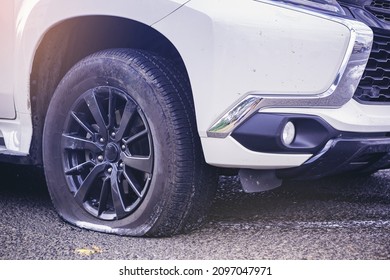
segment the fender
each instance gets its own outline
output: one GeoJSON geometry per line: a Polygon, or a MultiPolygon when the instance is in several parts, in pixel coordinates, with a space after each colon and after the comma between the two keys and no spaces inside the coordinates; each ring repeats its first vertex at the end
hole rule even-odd
{"type": "Polygon", "coordinates": [[[35,55],[38,47],[43,38],[48,31],[57,24],[69,19],[85,16],[97,15],[112,16],[134,20],[149,26],[163,18],[182,6],[189,1],[181,0],[129,0],[125,1],[121,0],[113,0],[109,1],[101,0],[87,0],[83,1],[71,0],[31,0],[27,1],[19,0],[15,2],[15,36],[14,67],[15,70],[14,75],[14,98],[16,114],[16,119],[12,121],[7,121],[2,132],[7,149],[12,153],[16,152],[27,155],[29,151],[32,134],[31,105],[30,98],[30,76],[35,55]]]}
{"type": "Polygon", "coordinates": [[[141,0],[143,1],[131,0],[126,1],[120,0],[112,0],[108,2],[104,0],[87,0],[83,1],[71,0],[30,0],[28,1],[19,1],[20,7],[18,10],[16,26],[16,44],[15,52],[17,72],[15,86],[17,110],[20,113],[30,113],[30,108],[26,102],[28,93],[29,76],[32,68],[32,64],[36,50],[41,40],[48,30],[58,23],[67,19],[83,16],[96,15],[102,15],[120,17],[134,20],[148,25],[152,25],[188,1],[182,0],[141,0]]]}

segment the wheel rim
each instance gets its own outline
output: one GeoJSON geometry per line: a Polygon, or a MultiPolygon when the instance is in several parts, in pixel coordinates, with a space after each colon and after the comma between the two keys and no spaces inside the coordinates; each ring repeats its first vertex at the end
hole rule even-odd
{"type": "Polygon", "coordinates": [[[153,149],[151,133],[145,116],[138,104],[123,91],[113,87],[106,86],[92,89],[87,91],[80,96],[73,105],[67,117],[61,142],[63,169],[70,190],[76,202],[90,214],[100,219],[107,220],[122,219],[131,214],[143,201],[149,187],[153,172],[153,149]]]}

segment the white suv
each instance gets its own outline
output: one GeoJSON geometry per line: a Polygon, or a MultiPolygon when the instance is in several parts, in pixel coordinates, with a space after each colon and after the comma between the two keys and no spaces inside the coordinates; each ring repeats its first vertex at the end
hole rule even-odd
{"type": "Polygon", "coordinates": [[[97,231],[136,236],[155,236],[170,235],[190,230],[202,224],[215,189],[217,173],[237,171],[245,191],[254,192],[276,188],[285,179],[315,178],[343,172],[370,173],[390,167],[390,3],[384,0],[112,0],[2,0],[0,12],[0,160],[43,166],[53,203],[61,216],[70,223],[97,231]]]}

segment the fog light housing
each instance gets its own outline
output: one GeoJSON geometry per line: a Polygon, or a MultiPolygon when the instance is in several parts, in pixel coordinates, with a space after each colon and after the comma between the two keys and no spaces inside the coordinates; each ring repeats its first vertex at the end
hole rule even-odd
{"type": "Polygon", "coordinates": [[[290,121],[285,124],[285,125],[282,132],[282,143],[286,146],[287,146],[291,145],[295,138],[296,134],[296,129],[294,124],[290,121]]]}

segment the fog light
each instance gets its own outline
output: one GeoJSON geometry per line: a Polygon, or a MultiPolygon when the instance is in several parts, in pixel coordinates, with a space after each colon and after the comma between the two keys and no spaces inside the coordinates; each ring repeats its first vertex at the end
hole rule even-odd
{"type": "Polygon", "coordinates": [[[285,146],[289,146],[294,140],[296,132],[296,131],[295,127],[293,123],[289,121],[289,122],[286,123],[283,129],[282,136],[282,141],[285,146]]]}

